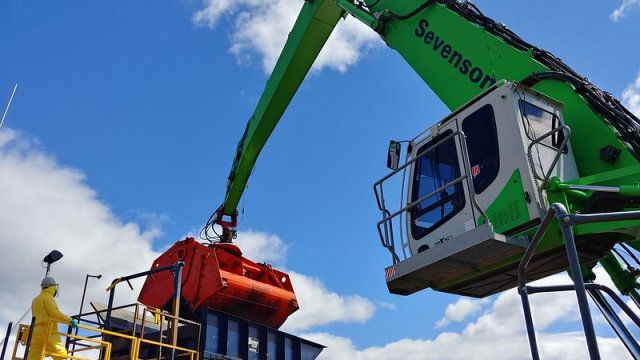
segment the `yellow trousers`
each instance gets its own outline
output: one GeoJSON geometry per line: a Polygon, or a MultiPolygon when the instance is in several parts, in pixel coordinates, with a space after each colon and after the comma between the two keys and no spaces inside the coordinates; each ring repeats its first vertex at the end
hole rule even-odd
{"type": "Polygon", "coordinates": [[[55,360],[62,360],[67,358],[67,351],[60,337],[57,333],[57,327],[53,328],[47,339],[45,339],[46,333],[46,326],[35,325],[27,360],[39,360],[43,358],[43,351],[46,351],[46,355],[51,357],[55,360]]]}

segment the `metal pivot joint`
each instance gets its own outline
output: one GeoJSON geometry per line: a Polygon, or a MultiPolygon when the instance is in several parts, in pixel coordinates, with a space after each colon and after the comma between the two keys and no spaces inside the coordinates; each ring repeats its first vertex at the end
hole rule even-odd
{"type": "Polygon", "coordinates": [[[215,224],[222,226],[222,234],[219,240],[224,243],[231,243],[236,238],[237,234],[237,230],[236,230],[238,222],[237,220],[238,214],[237,210],[234,211],[233,214],[228,216],[224,214],[224,206],[222,206],[216,211],[215,220],[215,224]]]}

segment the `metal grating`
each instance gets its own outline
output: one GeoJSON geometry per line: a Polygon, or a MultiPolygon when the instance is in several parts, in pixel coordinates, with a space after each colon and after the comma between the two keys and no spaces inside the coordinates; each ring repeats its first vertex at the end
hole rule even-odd
{"type": "MultiPolygon", "coordinates": [[[[387,284],[390,292],[405,295],[430,287],[438,288],[465,279],[472,278],[479,269],[501,261],[508,257],[523,252],[527,244],[524,240],[510,238],[493,232],[491,225],[485,225],[457,236],[440,246],[417,254],[394,265],[391,270],[387,272],[387,284]]],[[[478,274],[478,281],[481,281],[482,274],[478,274]]]]}

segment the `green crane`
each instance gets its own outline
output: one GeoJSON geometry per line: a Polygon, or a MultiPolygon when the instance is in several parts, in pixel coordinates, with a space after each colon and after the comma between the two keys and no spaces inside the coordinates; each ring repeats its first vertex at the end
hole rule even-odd
{"type": "MultiPolygon", "coordinates": [[[[405,207],[394,212],[386,206],[381,185],[387,177],[374,186],[383,218],[378,224],[383,246],[392,254],[392,265],[385,270],[389,291],[406,295],[425,288],[480,298],[530,281],[568,269],[572,273],[581,306],[580,288],[594,280],[592,269],[599,262],[612,278],[618,290],[640,304],[635,267],[621,263],[613,247],[618,244],[639,250],[640,228],[640,121],[613,97],[598,88],[553,55],[523,40],[502,24],[487,17],[470,2],[449,0],[306,0],[238,146],[228,180],[226,197],[208,225],[219,224],[223,229],[222,242],[230,242],[234,238],[238,204],[257,157],[339,20],[351,15],[378,33],[387,45],[397,51],[453,113],[409,143],[406,164],[398,166],[399,144],[393,141],[390,150],[391,175],[407,173],[405,207]],[[407,230],[401,247],[395,243],[392,227],[394,220],[407,230]],[[523,265],[531,265],[535,270],[520,275],[523,265]],[[569,248],[566,242],[576,243],[575,255],[569,248]],[[483,139],[471,134],[488,133],[483,139]],[[578,218],[591,213],[592,218],[578,218]]],[[[597,357],[597,346],[589,344],[592,357],[597,357]]],[[[638,344],[626,345],[640,355],[638,344]]]]}

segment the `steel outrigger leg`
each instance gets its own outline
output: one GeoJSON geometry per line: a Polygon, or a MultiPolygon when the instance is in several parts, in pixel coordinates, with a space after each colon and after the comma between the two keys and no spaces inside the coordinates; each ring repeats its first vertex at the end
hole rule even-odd
{"type": "Polygon", "coordinates": [[[576,215],[569,215],[565,208],[562,204],[554,203],[550,208],[543,220],[531,243],[525,252],[518,269],[518,291],[521,296],[529,341],[533,360],[539,360],[539,355],[529,300],[527,295],[538,292],[547,292],[560,290],[560,288],[552,287],[538,288],[526,285],[526,268],[530,261],[539,243],[554,219],[558,220],[561,226],[570,267],[570,273],[573,280],[588,348],[590,359],[595,360],[599,360],[600,356],[588,302],[587,294],[582,276],[576,247],[572,229],[573,224],[572,217],[576,215]]]}
{"type": "MultiPolygon", "coordinates": [[[[640,320],[626,304],[610,289],[600,285],[591,283],[585,284],[582,275],[572,227],[579,224],[613,221],[636,220],[640,219],[640,211],[633,211],[591,214],[569,214],[564,206],[559,203],[554,203],[549,209],[525,253],[519,265],[518,272],[518,291],[521,296],[531,351],[533,360],[539,360],[539,355],[535,335],[528,295],[538,292],[564,291],[571,290],[576,291],[577,298],[590,357],[592,359],[600,359],[596,338],[587,297],[587,291],[635,360],[640,358],[640,346],[602,294],[607,293],[616,303],[640,327],[640,320]],[[526,269],[537,247],[549,226],[554,219],[558,220],[562,231],[570,267],[569,271],[574,285],[535,287],[526,285],[526,269]]],[[[632,296],[635,301],[638,294],[632,289],[632,296]]]]}

